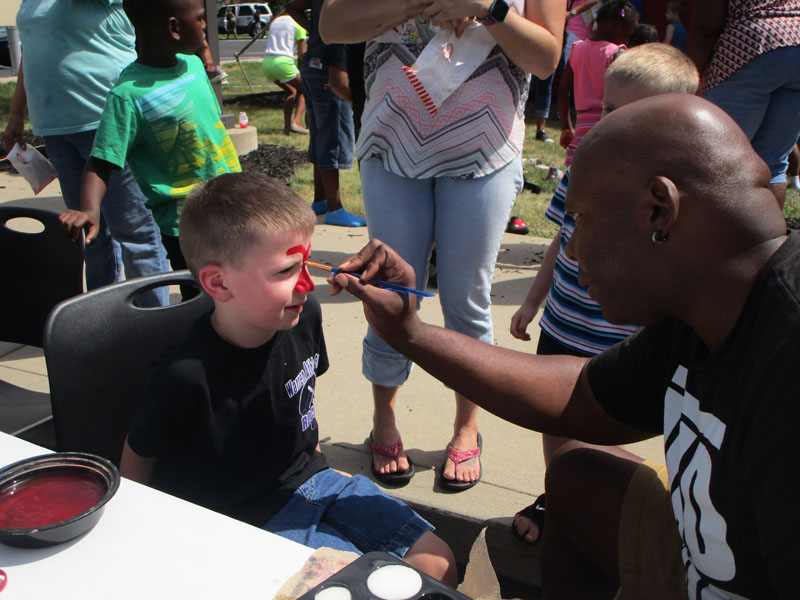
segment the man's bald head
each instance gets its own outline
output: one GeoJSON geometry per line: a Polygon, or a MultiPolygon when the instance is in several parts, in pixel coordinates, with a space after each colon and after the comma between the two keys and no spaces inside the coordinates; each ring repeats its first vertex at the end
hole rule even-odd
{"type": "Polygon", "coordinates": [[[608,115],[583,139],[575,155],[572,171],[574,179],[601,177],[620,188],[624,195],[644,190],[654,178],[661,176],[670,179],[680,191],[683,209],[700,211],[741,233],[748,232],[758,237],[768,232],[785,229],[782,215],[769,189],[770,171],[752,148],[748,139],[735,122],[717,106],[698,97],[684,94],[667,94],[654,96],[630,104],[608,115]]]}
{"type": "Polygon", "coordinates": [[[580,279],[601,306],[608,321],[645,324],[670,315],[682,315],[704,292],[704,284],[724,265],[730,264],[762,243],[782,236],[786,230],[782,213],[769,187],[769,170],[753,150],[743,131],[720,109],[703,99],[685,94],[666,94],[643,99],[621,107],[603,119],[583,138],[574,157],[567,197],[567,210],[576,215],[576,229],[568,250],[580,264],[580,279]]]}

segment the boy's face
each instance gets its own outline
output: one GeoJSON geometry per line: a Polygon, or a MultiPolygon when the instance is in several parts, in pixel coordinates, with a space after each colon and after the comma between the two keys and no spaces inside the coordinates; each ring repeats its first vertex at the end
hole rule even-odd
{"type": "Polygon", "coordinates": [[[669,9],[667,9],[666,12],[666,19],[668,23],[671,23],[675,21],[679,20],[679,13],[676,12],[669,9]]]}
{"type": "Polygon", "coordinates": [[[179,51],[189,54],[193,54],[200,49],[205,38],[205,31],[206,25],[204,0],[182,0],[176,8],[174,18],[178,21],[180,35],[179,38],[179,51]]]}
{"type": "Polygon", "coordinates": [[[315,288],[307,269],[307,261],[310,248],[310,237],[300,233],[278,236],[265,234],[260,241],[247,255],[240,268],[225,267],[225,282],[231,295],[224,308],[242,326],[253,328],[270,337],[276,331],[290,329],[297,324],[308,294],[315,288]]]}

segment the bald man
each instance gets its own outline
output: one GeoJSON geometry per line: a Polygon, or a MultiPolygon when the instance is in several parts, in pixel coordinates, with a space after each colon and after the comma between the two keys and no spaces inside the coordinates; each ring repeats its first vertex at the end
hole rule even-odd
{"type": "MultiPolygon", "coordinates": [[[[718,107],[691,95],[661,95],[629,104],[606,117],[584,139],[575,156],[566,204],[577,225],[566,251],[580,263],[580,277],[611,322],[643,324],[642,331],[593,359],[531,355],[494,347],[421,321],[408,297],[365,285],[343,273],[331,280],[333,294],[345,288],[363,301],[368,322],[394,347],[443,382],[495,414],[524,427],[593,444],[617,445],[664,434],[669,486],[660,483],[658,468],[596,449],[566,446],[547,468],[546,491],[552,503],[543,537],[542,572],[545,597],[585,598],[614,597],[621,585],[624,598],[681,598],[795,597],[800,551],[800,407],[796,358],[800,353],[800,237],[789,234],[769,186],[770,174],[737,125],[718,107]]],[[[413,286],[414,272],[392,249],[375,240],[340,268],[413,286]]]]}

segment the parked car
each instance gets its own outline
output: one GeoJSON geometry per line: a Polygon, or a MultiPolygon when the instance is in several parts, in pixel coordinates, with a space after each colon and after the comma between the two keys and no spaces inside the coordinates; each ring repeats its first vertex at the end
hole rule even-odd
{"type": "Polygon", "coordinates": [[[236,33],[247,33],[253,38],[260,32],[262,28],[267,27],[271,20],[272,16],[272,12],[267,4],[251,3],[244,4],[231,4],[222,6],[219,10],[217,15],[218,19],[218,31],[221,35],[226,33],[226,27],[225,18],[227,10],[232,10],[236,18],[236,33]]]}
{"type": "Polygon", "coordinates": [[[11,65],[10,57],[10,53],[8,40],[7,33],[7,28],[4,26],[0,26],[0,65],[7,66],[11,65]]]}

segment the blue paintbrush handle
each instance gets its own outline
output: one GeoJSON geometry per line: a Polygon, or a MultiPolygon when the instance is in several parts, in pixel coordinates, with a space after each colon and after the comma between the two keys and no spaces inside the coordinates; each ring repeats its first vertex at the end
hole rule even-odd
{"type": "MultiPolygon", "coordinates": [[[[404,294],[411,294],[423,297],[433,297],[434,294],[382,280],[376,279],[370,279],[368,283],[380,288],[398,292],[404,294]]],[[[344,273],[359,277],[361,274],[348,271],[341,270],[337,268],[332,268],[332,274],[344,273]]]]}

